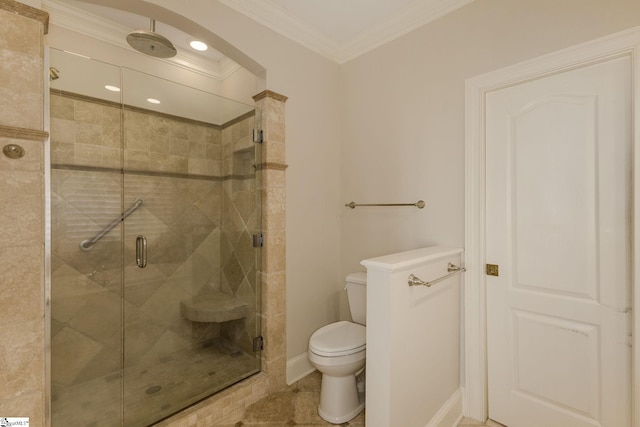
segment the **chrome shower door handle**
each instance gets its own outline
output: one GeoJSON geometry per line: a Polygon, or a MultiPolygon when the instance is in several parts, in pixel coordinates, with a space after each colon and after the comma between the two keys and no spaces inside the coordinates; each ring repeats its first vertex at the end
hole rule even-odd
{"type": "Polygon", "coordinates": [[[136,239],[136,263],[139,268],[145,268],[147,264],[147,241],[145,237],[139,234],[136,239]]]}

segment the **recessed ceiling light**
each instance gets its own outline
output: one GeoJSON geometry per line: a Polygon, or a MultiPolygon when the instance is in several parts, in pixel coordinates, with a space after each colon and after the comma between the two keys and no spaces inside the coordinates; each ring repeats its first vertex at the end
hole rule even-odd
{"type": "Polygon", "coordinates": [[[162,103],[158,100],[153,98],[149,98],[148,97],[147,102],[154,104],[159,104],[162,103]]]}
{"type": "Polygon", "coordinates": [[[119,87],[111,85],[105,85],[105,89],[106,89],[113,92],[119,92],[122,90],[119,87]]]}
{"type": "Polygon", "coordinates": [[[208,45],[205,43],[201,41],[197,40],[194,40],[190,42],[190,46],[194,49],[200,51],[205,51],[208,49],[208,45]]]}

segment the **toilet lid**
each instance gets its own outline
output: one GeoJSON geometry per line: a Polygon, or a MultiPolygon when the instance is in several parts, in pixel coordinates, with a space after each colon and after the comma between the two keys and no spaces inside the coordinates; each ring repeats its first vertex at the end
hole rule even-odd
{"type": "Polygon", "coordinates": [[[309,347],[312,352],[321,356],[341,356],[356,353],[366,348],[366,327],[362,325],[346,321],[340,321],[325,326],[317,330],[311,337],[309,343],[309,347]]]}

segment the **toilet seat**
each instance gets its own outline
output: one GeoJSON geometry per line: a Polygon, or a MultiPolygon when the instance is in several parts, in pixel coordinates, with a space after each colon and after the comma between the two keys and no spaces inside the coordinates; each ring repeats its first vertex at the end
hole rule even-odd
{"type": "Polygon", "coordinates": [[[359,324],[347,321],[339,321],[325,326],[317,330],[311,337],[309,343],[309,348],[314,354],[327,357],[335,357],[349,355],[363,351],[366,347],[366,327],[359,324]]]}

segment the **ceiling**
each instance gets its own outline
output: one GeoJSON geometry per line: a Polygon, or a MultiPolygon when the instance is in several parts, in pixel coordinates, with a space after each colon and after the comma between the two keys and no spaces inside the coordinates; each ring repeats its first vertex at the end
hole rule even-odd
{"type": "MultiPolygon", "coordinates": [[[[474,0],[217,0],[225,5],[264,25],[282,35],[338,63],[343,63],[407,33],[469,3],[474,0]]],[[[73,8],[81,9],[130,29],[149,29],[149,20],[141,16],[81,1],[71,0],[44,0],[43,5],[68,5],[73,8]]],[[[188,51],[188,36],[158,21],[156,31],[168,38],[179,48],[183,46],[188,51]]],[[[211,48],[207,54],[209,60],[220,61],[222,55],[211,48]]]]}
{"type": "Polygon", "coordinates": [[[469,3],[474,0],[218,0],[222,3],[281,34],[339,63],[343,63],[409,32],[452,11],[469,3]]]}

